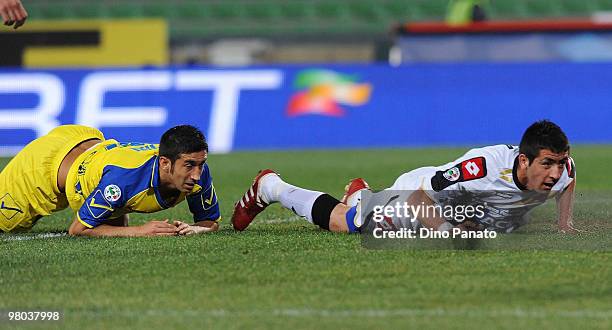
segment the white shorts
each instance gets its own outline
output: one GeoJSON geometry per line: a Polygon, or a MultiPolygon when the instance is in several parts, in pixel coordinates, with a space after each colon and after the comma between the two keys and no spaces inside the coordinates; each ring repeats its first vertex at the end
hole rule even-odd
{"type": "MultiPolygon", "coordinates": [[[[393,185],[381,192],[364,196],[364,205],[359,206],[364,208],[360,210],[360,216],[362,213],[364,217],[368,217],[375,206],[385,205],[391,203],[391,205],[397,201],[406,201],[414,191],[421,189],[425,190],[425,180],[431,180],[432,175],[436,173],[436,167],[422,167],[403,174],[397,178],[393,185]]],[[[385,229],[394,230],[402,228],[407,228],[417,230],[421,225],[417,219],[413,219],[402,217],[391,217],[381,222],[377,223],[373,221],[369,221],[366,230],[370,231],[377,227],[385,229]]],[[[358,225],[361,226],[361,218],[358,225]]]]}
{"type": "Polygon", "coordinates": [[[405,173],[398,177],[393,185],[385,190],[403,190],[414,191],[424,187],[425,180],[430,180],[435,173],[437,169],[436,167],[430,167],[426,167],[418,168],[409,172],[405,173]]]}

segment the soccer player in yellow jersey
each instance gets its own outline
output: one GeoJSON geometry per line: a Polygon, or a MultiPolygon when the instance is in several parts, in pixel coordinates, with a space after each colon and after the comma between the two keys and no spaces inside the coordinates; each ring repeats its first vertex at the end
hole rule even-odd
{"type": "Polygon", "coordinates": [[[11,160],[0,174],[0,229],[5,232],[29,229],[42,217],[68,207],[75,211],[74,219],[69,229],[69,235],[90,236],[133,236],[186,235],[217,231],[220,214],[218,201],[207,164],[208,148],[204,135],[195,127],[187,125],[173,127],[164,133],[159,144],[133,143],[121,143],[112,139],[106,140],[101,132],[93,128],[76,125],[68,125],[55,128],[46,135],[33,141],[11,160]],[[175,206],[186,198],[194,221],[193,226],[181,221],[151,221],[143,225],[127,227],[129,212],[150,213],[175,206]]]}

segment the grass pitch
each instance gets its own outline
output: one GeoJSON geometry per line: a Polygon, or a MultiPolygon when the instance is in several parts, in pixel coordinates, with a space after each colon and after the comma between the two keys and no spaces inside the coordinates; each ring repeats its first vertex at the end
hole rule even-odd
{"type": "MultiPolygon", "coordinates": [[[[612,237],[609,166],[612,161],[612,146],[575,146],[572,152],[577,165],[578,193],[576,208],[576,226],[590,231],[577,237],[564,237],[554,232],[554,207],[543,207],[541,219],[518,232],[540,236],[559,248],[512,250],[485,251],[369,250],[362,248],[359,235],[336,234],[323,231],[277,206],[269,207],[246,232],[234,233],[229,222],[233,204],[246,190],[257,170],[272,166],[289,182],[340,196],[349,178],[362,176],[376,189],[390,186],[398,175],[416,167],[443,164],[461,155],[467,149],[436,149],[282,152],[253,152],[211,156],[209,161],[225,220],[219,233],[191,237],[96,239],[40,236],[44,233],[65,233],[71,218],[70,212],[65,211],[43,219],[27,234],[0,235],[0,311],[31,310],[52,310],[64,312],[62,321],[21,323],[0,320],[0,327],[117,328],[331,328],[423,327],[428,328],[595,328],[608,329],[612,327],[610,242],[612,237]],[[567,243],[598,242],[595,248],[566,249],[567,243]]],[[[191,219],[185,203],[176,208],[151,215],[131,214],[131,224],[139,224],[151,219],[191,219]]]]}

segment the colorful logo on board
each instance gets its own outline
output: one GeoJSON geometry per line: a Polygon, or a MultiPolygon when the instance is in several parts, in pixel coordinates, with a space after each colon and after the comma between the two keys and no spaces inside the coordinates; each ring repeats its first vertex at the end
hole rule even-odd
{"type": "Polygon", "coordinates": [[[372,85],[368,83],[358,82],[359,78],[355,75],[343,74],[330,70],[308,69],[298,73],[294,81],[294,88],[301,90],[293,95],[290,100],[286,112],[287,116],[316,115],[333,116],[340,117],[345,115],[346,111],[342,106],[361,106],[365,104],[369,101],[372,90],[372,85]]]}

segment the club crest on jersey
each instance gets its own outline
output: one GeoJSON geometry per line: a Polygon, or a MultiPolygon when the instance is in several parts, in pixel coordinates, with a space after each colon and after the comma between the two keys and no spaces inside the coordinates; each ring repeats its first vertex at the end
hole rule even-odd
{"type": "Polygon", "coordinates": [[[104,196],[106,200],[110,202],[114,202],[120,199],[121,195],[121,189],[116,185],[111,184],[111,185],[106,186],[104,190],[104,196]]]}
{"type": "Polygon", "coordinates": [[[444,172],[443,177],[450,181],[457,181],[460,177],[460,172],[458,168],[456,167],[454,167],[444,172]]]}

